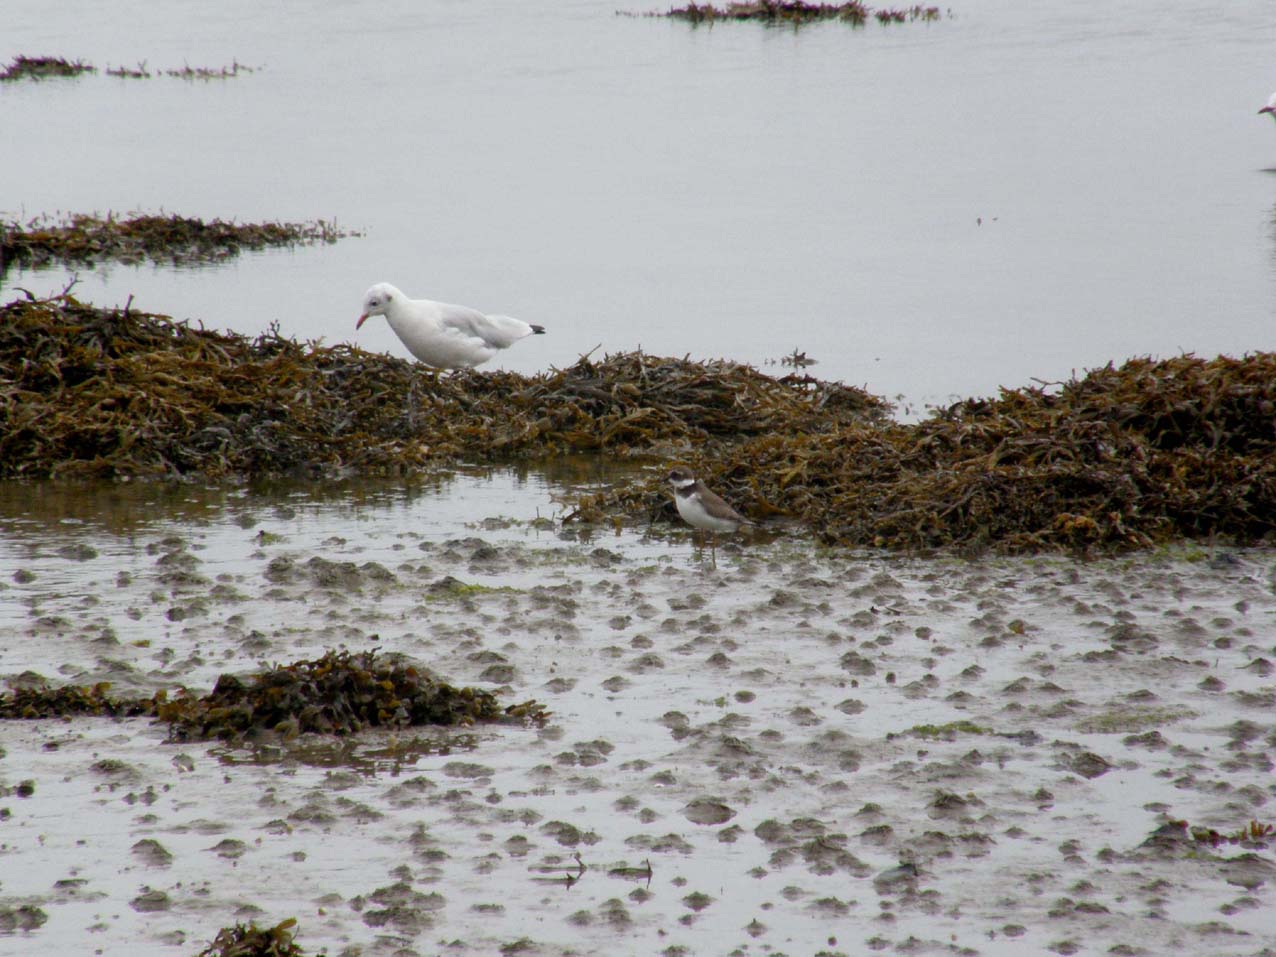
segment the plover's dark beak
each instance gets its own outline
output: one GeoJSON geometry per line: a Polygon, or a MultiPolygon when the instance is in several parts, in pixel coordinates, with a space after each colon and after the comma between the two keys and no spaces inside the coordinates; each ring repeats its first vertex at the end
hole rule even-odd
{"type": "Polygon", "coordinates": [[[1261,115],[1265,113],[1272,114],[1276,117],[1276,107],[1270,106],[1265,106],[1258,111],[1258,115],[1261,115]]]}
{"type": "Polygon", "coordinates": [[[369,318],[369,314],[365,312],[358,317],[356,324],[356,331],[360,328],[365,321],[369,318]]]}

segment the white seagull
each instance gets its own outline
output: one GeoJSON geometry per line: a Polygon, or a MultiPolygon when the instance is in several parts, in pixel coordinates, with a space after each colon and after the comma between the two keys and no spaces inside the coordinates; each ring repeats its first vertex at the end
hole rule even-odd
{"type": "Polygon", "coordinates": [[[484,314],[471,308],[423,299],[409,299],[396,287],[388,283],[379,283],[368,289],[363,300],[363,311],[356,323],[357,331],[370,316],[382,315],[410,353],[420,361],[439,369],[473,368],[489,360],[499,351],[530,335],[545,333],[544,328],[509,316],[484,314]]]}
{"type": "Polygon", "coordinates": [[[1273,93],[1269,98],[1266,105],[1258,111],[1259,115],[1266,113],[1276,119],[1276,93],[1273,93]]]}

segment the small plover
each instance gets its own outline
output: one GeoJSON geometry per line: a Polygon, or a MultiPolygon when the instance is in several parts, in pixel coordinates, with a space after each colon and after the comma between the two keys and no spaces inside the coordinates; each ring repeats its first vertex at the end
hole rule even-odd
{"type": "Polygon", "coordinates": [[[687,468],[680,466],[671,469],[666,479],[673,489],[677,511],[683,520],[695,528],[709,532],[713,537],[712,542],[716,547],[716,534],[734,532],[741,526],[755,524],[741,515],[720,497],[712,491],[687,468]]]}
{"type": "Polygon", "coordinates": [[[544,334],[545,329],[508,316],[484,314],[468,307],[426,300],[410,300],[398,289],[387,282],[371,286],[364,296],[362,313],[355,324],[357,331],[370,316],[382,315],[410,353],[420,361],[439,369],[472,368],[489,360],[500,351],[509,347],[519,340],[533,334],[544,334]]]}

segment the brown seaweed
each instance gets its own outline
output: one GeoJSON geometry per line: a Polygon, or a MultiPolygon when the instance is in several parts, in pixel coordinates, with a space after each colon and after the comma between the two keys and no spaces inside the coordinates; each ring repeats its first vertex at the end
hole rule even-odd
{"type": "MultiPolygon", "coordinates": [[[[96,73],[98,68],[82,60],[71,61],[61,57],[18,55],[7,65],[0,69],[0,82],[9,82],[24,79],[38,80],[61,77],[74,77],[86,73],[96,73]]],[[[191,81],[200,80],[231,79],[245,73],[256,72],[253,68],[233,60],[231,65],[219,67],[192,66],[185,64],[180,68],[171,68],[156,72],[167,76],[191,81]]],[[[155,75],[142,60],[135,68],[109,67],[104,71],[107,75],[121,78],[148,79],[155,75]]]]}
{"type": "Polygon", "coordinates": [[[744,365],[653,358],[637,352],[580,361],[568,369],[527,377],[505,372],[438,375],[418,364],[345,346],[324,348],[284,339],[272,329],[255,339],[205,330],[128,309],[102,310],[63,296],[47,300],[17,300],[0,308],[0,478],[308,475],[340,472],[395,473],[463,459],[497,461],[594,450],[628,454],[725,447],[744,438],[798,430],[813,434],[856,420],[885,421],[889,405],[861,391],[796,375],[776,380],[744,365]]]}
{"type": "Polygon", "coordinates": [[[104,682],[89,686],[66,686],[50,688],[40,683],[16,688],[8,694],[0,694],[0,719],[13,719],[30,720],[54,717],[69,717],[78,715],[124,717],[154,715],[154,705],[150,699],[115,699],[109,695],[110,683],[104,682]]]}
{"type": "Polygon", "coordinates": [[[73,77],[86,73],[96,72],[96,67],[79,60],[69,61],[62,57],[18,55],[7,65],[0,70],[0,82],[9,82],[25,79],[43,80],[48,78],[73,77]]]}
{"type": "Polygon", "coordinates": [[[159,74],[190,81],[203,80],[230,79],[238,76],[242,73],[252,73],[256,70],[234,60],[230,66],[216,67],[193,67],[186,65],[179,69],[171,68],[153,72],[148,67],[146,61],[141,61],[134,67],[117,66],[106,68],[105,73],[109,76],[125,79],[149,79],[159,74]]]}
{"type": "Polygon", "coordinates": [[[0,221],[0,274],[12,266],[36,268],[55,263],[89,265],[104,261],[127,263],[151,262],[181,264],[209,263],[237,256],[241,251],[319,243],[331,243],[354,234],[322,220],[303,223],[236,223],[216,219],[207,222],[190,217],[135,214],[128,217],[75,214],[61,221],[40,216],[27,222],[0,221]]]}
{"type": "Polygon", "coordinates": [[[172,696],[161,690],[149,698],[114,699],[106,682],[88,687],[51,687],[36,683],[0,695],[0,719],[19,720],[86,715],[123,717],[148,716],[167,724],[173,740],[218,739],[235,742],[270,733],[291,737],[300,734],[349,735],[371,728],[400,729],[423,725],[468,726],[478,722],[544,723],[549,713],[534,700],[503,707],[494,693],[470,687],[456,687],[405,661],[387,657],[379,660],[375,652],[353,653],[342,651],[269,669],[245,678],[223,673],[210,694],[199,696],[182,689],[172,696]]]}
{"type": "Polygon", "coordinates": [[[1167,827],[1179,829],[1197,843],[1209,845],[1216,848],[1225,844],[1267,847],[1276,832],[1276,826],[1252,820],[1232,833],[1224,833],[1210,827],[1191,825],[1185,820],[1174,820],[1167,822],[1167,827]]]}
{"type": "Polygon", "coordinates": [[[838,20],[860,27],[872,16],[882,24],[938,20],[942,15],[938,7],[917,5],[901,8],[874,10],[859,0],[839,3],[811,3],[804,0],[742,0],[719,7],[710,3],[702,4],[692,3],[653,15],[686,21],[696,24],[720,21],[757,21],[773,24],[799,24],[822,20],[838,20]]]}
{"type": "MultiPolygon", "coordinates": [[[[1166,360],[1134,359],[1117,368],[1110,365],[1053,388],[1004,389],[997,400],[966,400],[915,424],[849,425],[820,433],[791,433],[749,439],[724,453],[693,459],[696,472],[749,515],[787,514],[798,518],[829,544],[918,549],[941,547],[1009,552],[1138,548],[1188,539],[1249,543],[1270,539],[1276,531],[1276,354],[1262,353],[1239,358],[1182,356],[1166,360]]],[[[595,519],[619,512],[673,518],[673,510],[656,478],[644,487],[582,498],[577,515],[595,519]]]]}
{"type": "Polygon", "coordinates": [[[754,520],[778,516],[803,524],[828,544],[911,549],[950,547],[968,551],[1121,550],[1188,540],[1248,543],[1270,540],[1276,529],[1276,353],[1211,358],[1134,359],[1060,384],[1002,391],[997,399],[967,399],[911,425],[891,420],[889,403],[856,389],[797,373],[772,378],[746,365],[621,353],[528,377],[507,372],[438,374],[413,363],[344,346],[326,348],[282,338],[273,329],[252,340],[125,309],[99,310],[67,295],[0,306],[0,478],[396,474],[466,461],[558,460],[575,452],[658,462],[647,483],[577,498],[568,519],[615,523],[677,519],[660,480],[671,460],[687,461],[715,489],[754,520]]]}
{"type": "Polygon", "coordinates": [[[163,71],[165,75],[190,81],[201,80],[227,79],[236,77],[242,73],[251,73],[255,72],[254,68],[249,67],[234,60],[231,65],[219,67],[193,67],[186,65],[178,69],[167,69],[163,71]]]}
{"type": "Polygon", "coordinates": [[[255,923],[239,924],[221,929],[211,943],[199,953],[196,957],[304,957],[305,952],[294,941],[296,930],[296,918],[289,918],[270,928],[260,928],[255,923]]]}

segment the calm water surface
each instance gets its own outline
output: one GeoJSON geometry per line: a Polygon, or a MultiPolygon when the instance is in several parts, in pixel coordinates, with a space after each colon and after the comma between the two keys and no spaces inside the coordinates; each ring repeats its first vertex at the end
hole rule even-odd
{"type": "MultiPolygon", "coordinates": [[[[421,758],[412,773],[437,778],[437,795],[400,801],[394,777],[335,783],[323,768],[223,768],[203,746],[176,757],[157,731],[90,722],[7,725],[4,781],[38,780],[37,801],[12,801],[1,902],[38,901],[51,920],[37,935],[0,936],[0,956],[30,950],[190,954],[252,903],[272,920],[299,914],[308,953],[385,940],[351,905],[402,876],[447,893],[437,930],[405,930],[404,944],[482,954],[530,934],[550,952],[600,952],[625,933],[632,952],[833,948],[853,951],[869,940],[1010,955],[1056,948],[1064,932],[1046,905],[1084,886],[1106,909],[1066,925],[1078,940],[1169,950],[1193,939],[1222,954],[1221,913],[1246,954],[1270,941],[1268,890],[1233,906],[1240,890],[1176,860],[1110,865],[1101,848],[1134,849],[1157,824],[1154,799],[1184,818],[1226,829],[1264,811],[1266,764],[1239,769],[1227,733],[1258,715],[1260,636],[1271,633],[1270,555],[1219,566],[1150,556],[1147,566],[941,565],[824,554],[786,541],[730,552],[707,573],[681,529],[657,543],[632,532],[582,544],[543,523],[575,489],[631,479],[608,464],[565,461],[543,471],[462,471],[426,482],[237,486],[0,484],[0,670],[152,688],[266,660],[296,660],[342,643],[407,651],[464,683],[482,682],[491,652],[512,663],[517,688],[550,700],[558,723],[543,736],[493,731],[479,756],[489,777],[457,780],[447,758],[421,758]],[[990,851],[933,854],[922,872],[946,903],[881,919],[872,880],[912,852],[940,787],[981,792],[990,851]],[[852,843],[864,875],[786,867],[754,833],[764,819],[819,820],[854,833],[853,812],[871,800],[894,838],[852,843]],[[1172,748],[1142,752],[1076,725],[1151,688],[1190,709],[1163,722],[1172,748]],[[399,579],[352,595],[274,583],[265,572],[278,556],[384,563],[399,579]],[[535,876],[572,859],[553,837],[502,814],[513,808],[598,831],[589,878],[570,896],[535,876]],[[884,732],[963,718],[1011,731],[1041,724],[1048,747],[990,741],[982,768],[969,741],[891,741],[884,732]],[[474,607],[424,606],[420,591],[445,573],[495,585],[474,607]],[[1086,663],[1137,617],[1163,645],[1095,671],[1086,663]],[[739,812],[739,842],[688,822],[686,802],[708,794],[739,812]],[[141,814],[99,774],[99,754],[114,755],[157,800],[141,814]],[[651,854],[658,870],[645,910],[606,871],[651,854]],[[1107,756],[1120,770],[1084,784],[1059,762],[1081,746],[1107,756]],[[495,542],[504,563],[486,570],[438,543],[470,534],[495,542]],[[739,739],[783,780],[717,770],[739,739]],[[273,831],[274,818],[331,802],[342,820],[273,831]],[[616,747],[599,773],[563,756],[588,736],[616,747]],[[404,842],[427,818],[443,854],[436,868],[404,842]],[[851,647],[878,660],[881,680],[852,680],[842,655],[851,647]],[[146,867],[133,845],[157,837],[176,857],[171,869],[146,867]],[[188,549],[198,562],[193,585],[169,578],[166,553],[188,549]],[[145,912],[134,897],[152,886],[170,895],[171,911],[145,912]],[[684,897],[699,890],[720,901],[691,923],[684,897]],[[334,804],[333,788],[375,810],[363,821],[334,804]],[[813,917],[812,902],[838,897],[850,917],[813,917]],[[623,894],[636,924],[618,931],[607,916],[623,894]],[[648,850],[667,831],[686,836],[689,852],[648,850]],[[1219,672],[1229,695],[1207,693],[1196,668],[1219,672]],[[242,863],[215,853],[224,834],[242,841],[242,863]],[[693,737],[669,736],[673,708],[686,712],[693,737]],[[1003,700],[1030,673],[1027,710],[1003,700]],[[1029,928],[1022,940],[1000,933],[1010,919],[1029,928]],[[1054,692],[1088,700],[1058,712],[1054,692]],[[1172,630],[1167,607],[1195,629],[1172,630]]],[[[244,220],[333,218],[365,235],[328,247],[251,255],[219,267],[80,270],[79,294],[254,335],[276,320],[285,333],[407,355],[383,323],[352,328],[363,290],[374,281],[543,323],[550,331],[501,358],[522,373],[568,364],[595,347],[764,363],[799,348],[820,359],[813,372],[898,397],[914,409],[1138,355],[1271,349],[1276,277],[1276,125],[1255,113],[1276,86],[1271,3],[1031,4],[970,0],[931,26],[704,27],[614,15],[615,0],[223,3],[59,2],[6,9],[0,56],[55,54],[110,65],[261,67],[227,82],[90,78],[0,87],[0,215],[147,210],[244,220]]],[[[3,294],[61,289],[66,272],[8,275],[3,294]]]]}
{"type": "MultiPolygon", "coordinates": [[[[58,54],[106,65],[221,66],[235,60],[261,69],[221,83],[106,78],[8,85],[0,93],[0,124],[12,134],[0,155],[4,215],[137,209],[246,220],[330,218],[366,234],[333,247],[252,255],[216,269],[121,268],[81,273],[80,294],[105,305],[136,296],[137,306],[255,335],[276,319],[286,333],[407,355],[384,323],[353,331],[362,290],[384,278],[410,293],[507,312],[547,326],[552,335],[516,347],[502,361],[523,373],[566,364],[595,346],[766,363],[798,347],[822,361],[814,371],[922,406],[1139,355],[1269,350],[1276,293],[1276,125],[1255,113],[1276,86],[1276,17],[1269,3],[1140,2],[1046,7],[991,0],[960,2],[942,23],[893,27],[822,24],[796,31],[733,23],[707,28],[614,14],[615,0],[561,0],[551,3],[145,4],[119,1],[23,5],[8,13],[0,54],[58,54]]],[[[56,290],[64,273],[9,276],[5,285],[56,290]]]]}

